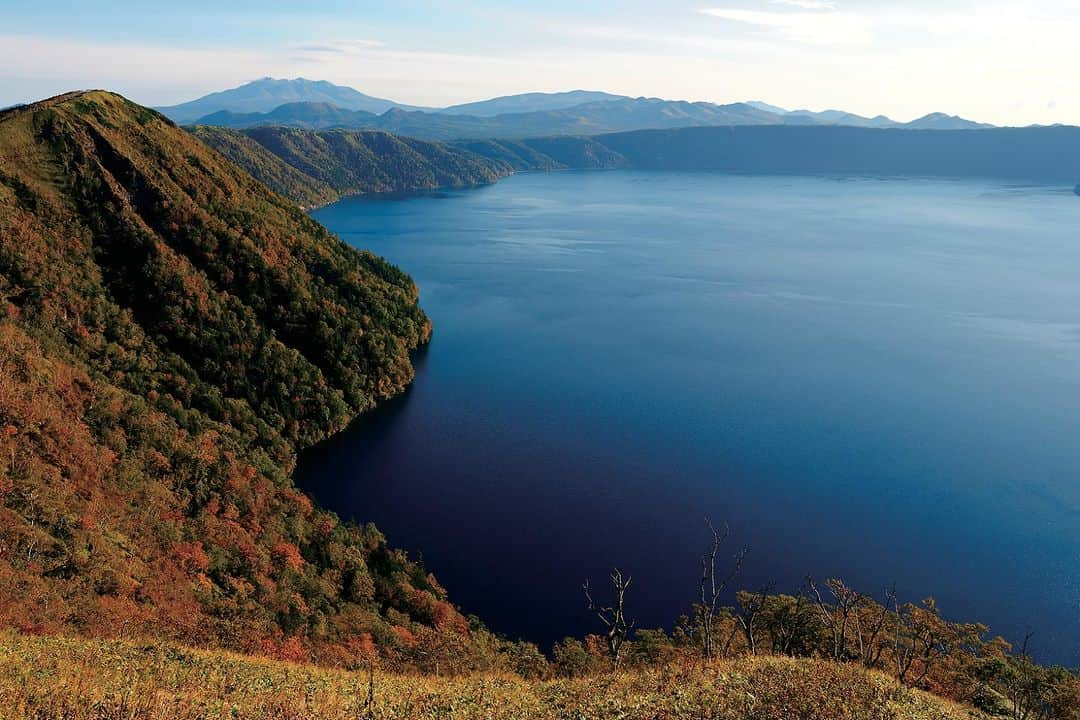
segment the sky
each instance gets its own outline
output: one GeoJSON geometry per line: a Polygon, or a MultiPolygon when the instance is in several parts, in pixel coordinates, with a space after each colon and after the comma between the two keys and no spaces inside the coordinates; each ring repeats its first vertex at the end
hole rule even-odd
{"type": "Polygon", "coordinates": [[[630,95],[717,102],[760,100],[791,109],[839,109],[907,121],[931,112],[944,112],[1001,125],[1080,123],[1079,0],[563,0],[458,0],[325,1],[233,0],[0,0],[0,107],[82,88],[106,88],[147,105],[175,104],[265,76],[327,80],[402,103],[441,106],[519,92],[591,89],[630,95]]]}

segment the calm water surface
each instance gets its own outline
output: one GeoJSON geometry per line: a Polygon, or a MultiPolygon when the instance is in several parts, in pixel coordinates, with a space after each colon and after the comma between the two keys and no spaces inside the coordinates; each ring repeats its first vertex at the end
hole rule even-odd
{"type": "Polygon", "coordinates": [[[949,617],[981,620],[1013,640],[1033,631],[1032,646],[1043,659],[1080,665],[1080,202],[1070,190],[942,181],[742,177],[708,174],[599,172],[519,175],[489,188],[407,199],[345,200],[313,214],[347,241],[383,255],[414,275],[436,330],[431,346],[417,358],[417,382],[407,394],[303,458],[297,477],[320,501],[344,515],[375,523],[398,545],[422,554],[456,602],[498,631],[548,644],[564,636],[598,629],[584,609],[579,585],[586,576],[597,586],[614,564],[635,577],[627,603],[639,626],[669,625],[694,600],[707,516],[728,523],[751,552],[739,585],[795,591],[806,574],[837,576],[870,593],[894,582],[905,599],[934,595],[949,617]]]}

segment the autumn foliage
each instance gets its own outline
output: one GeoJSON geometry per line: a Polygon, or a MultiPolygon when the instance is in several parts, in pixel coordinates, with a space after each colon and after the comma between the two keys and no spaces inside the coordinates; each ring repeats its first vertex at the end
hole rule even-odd
{"type": "Polygon", "coordinates": [[[413,663],[411,644],[400,641],[397,628],[421,635],[424,627],[467,634],[467,625],[426,570],[389,545],[375,528],[342,523],[293,486],[289,476],[298,451],[342,428],[350,419],[404,388],[413,376],[408,352],[426,340],[431,327],[417,304],[417,288],[406,275],[376,256],[351,249],[300,211],[163,117],[107,92],[75,93],[0,114],[0,554],[0,625],[31,633],[77,632],[94,636],[154,635],[197,645],[222,646],[287,659],[352,664],[376,645],[385,663],[413,663]]]}

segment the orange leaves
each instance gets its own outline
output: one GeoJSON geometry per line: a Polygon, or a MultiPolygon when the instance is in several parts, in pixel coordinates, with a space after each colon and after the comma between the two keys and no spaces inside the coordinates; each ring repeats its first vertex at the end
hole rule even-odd
{"type": "Polygon", "coordinates": [[[451,605],[444,601],[437,601],[434,606],[432,613],[432,617],[435,628],[441,631],[450,632],[464,636],[468,635],[469,630],[467,620],[451,605]]]}
{"type": "Polygon", "coordinates": [[[209,431],[200,435],[197,440],[196,447],[196,457],[207,464],[213,464],[217,462],[220,456],[220,435],[215,431],[209,431]]]}
{"type": "Polygon", "coordinates": [[[272,553],[275,560],[283,564],[291,570],[298,571],[304,566],[304,560],[297,546],[286,541],[279,541],[274,545],[272,553]]]}
{"type": "Polygon", "coordinates": [[[378,655],[378,651],[376,646],[370,633],[365,632],[350,641],[350,649],[354,651],[356,655],[365,661],[372,661],[376,659],[378,655]]]}
{"type": "Polygon", "coordinates": [[[272,638],[264,638],[259,644],[260,654],[280,660],[297,663],[309,662],[310,658],[310,653],[298,636],[291,636],[280,642],[272,638]]]}
{"type": "Polygon", "coordinates": [[[174,556],[184,570],[190,574],[196,574],[204,572],[209,569],[210,561],[208,556],[204,550],[202,543],[198,542],[182,542],[173,544],[173,552],[174,556]]]}
{"type": "Polygon", "coordinates": [[[31,186],[51,187],[48,207],[0,202],[0,441],[0,528],[0,587],[0,626],[39,612],[29,591],[2,607],[8,588],[48,588],[80,611],[53,610],[56,628],[77,626],[94,613],[97,593],[136,597],[136,604],[116,603],[93,632],[117,632],[125,613],[147,612],[145,629],[191,642],[250,648],[263,636],[275,637],[274,654],[301,660],[314,643],[347,649],[347,640],[366,630],[385,638],[388,624],[438,623],[451,628],[460,623],[439,589],[423,599],[423,616],[410,614],[405,589],[419,571],[404,555],[368,567],[372,553],[387,553],[385,539],[375,531],[343,527],[287,481],[296,450],[343,426],[374,392],[397,391],[410,375],[407,349],[417,346],[426,318],[416,305],[415,287],[404,274],[373,256],[360,257],[287,204],[279,202],[178,128],[146,121],[120,99],[96,93],[80,101],[95,112],[75,111],[67,100],[48,110],[55,132],[48,144],[33,132],[18,140],[44,162],[18,167],[31,186]],[[65,167],[67,182],[55,188],[50,169],[54,160],[65,167]],[[55,573],[65,552],[74,556],[61,577],[55,573]],[[113,162],[129,171],[115,173],[105,166],[113,162]],[[13,564],[10,547],[26,559],[13,564]]]}
{"type": "Polygon", "coordinates": [[[418,640],[414,634],[407,628],[400,626],[393,626],[391,629],[398,643],[403,646],[410,649],[416,646],[418,642],[418,640]]]}
{"type": "Polygon", "coordinates": [[[303,517],[307,517],[311,515],[313,511],[313,505],[309,497],[300,491],[289,488],[285,488],[280,491],[279,496],[289,507],[292,513],[297,514],[303,517]]]}

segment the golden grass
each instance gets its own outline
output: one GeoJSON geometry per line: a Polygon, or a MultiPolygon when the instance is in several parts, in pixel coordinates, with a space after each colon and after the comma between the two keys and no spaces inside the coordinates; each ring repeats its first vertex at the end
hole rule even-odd
{"type": "Polygon", "coordinates": [[[464,720],[519,720],[556,718],[570,720],[646,719],[847,720],[969,720],[978,714],[924,693],[902,689],[886,676],[824,661],[777,658],[750,658],[686,667],[628,671],[618,674],[568,680],[527,681],[513,675],[485,674],[453,678],[375,673],[373,702],[369,703],[367,673],[353,673],[214,651],[195,650],[162,643],[27,636],[0,632],[0,719],[5,720],[172,720],[176,719],[371,720],[398,718],[458,718],[464,720]]]}

